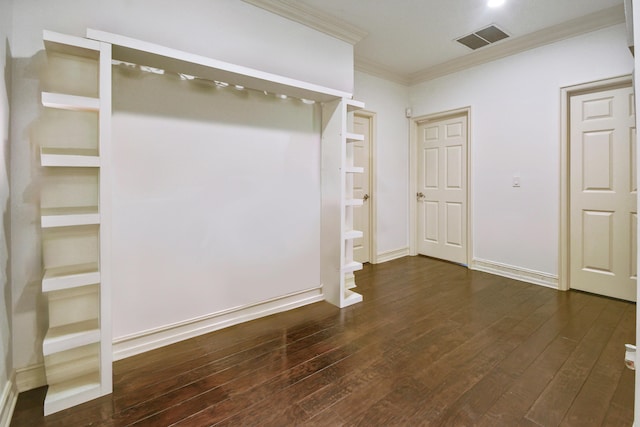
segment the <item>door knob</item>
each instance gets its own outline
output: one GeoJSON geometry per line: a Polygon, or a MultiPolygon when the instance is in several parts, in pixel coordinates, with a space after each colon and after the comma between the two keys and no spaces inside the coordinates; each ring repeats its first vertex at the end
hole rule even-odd
{"type": "Polygon", "coordinates": [[[363,197],[363,201],[365,202],[371,197],[367,194],[365,194],[363,197]]]}
{"type": "Polygon", "coordinates": [[[422,192],[418,192],[416,195],[418,200],[422,200],[425,196],[422,192]]]}

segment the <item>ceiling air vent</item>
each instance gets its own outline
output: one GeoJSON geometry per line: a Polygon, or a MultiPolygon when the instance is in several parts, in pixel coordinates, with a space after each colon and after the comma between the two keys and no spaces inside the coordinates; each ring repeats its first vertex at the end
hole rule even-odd
{"type": "Polygon", "coordinates": [[[509,37],[509,35],[494,25],[492,25],[468,35],[456,39],[456,41],[468,47],[473,50],[475,50],[509,37]]]}

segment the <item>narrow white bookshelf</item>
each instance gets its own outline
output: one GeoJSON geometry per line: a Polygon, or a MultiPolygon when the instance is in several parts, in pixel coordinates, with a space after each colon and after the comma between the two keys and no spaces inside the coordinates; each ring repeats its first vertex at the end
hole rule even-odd
{"type": "Polygon", "coordinates": [[[321,263],[324,265],[322,278],[327,300],[341,308],[362,301],[362,296],[351,289],[356,287],[353,272],[362,269],[362,264],[353,260],[353,241],[364,236],[362,231],[353,229],[353,209],[363,205],[363,200],[353,197],[353,179],[355,174],[362,173],[365,168],[354,166],[352,142],[364,140],[364,136],[350,131],[353,117],[352,112],[365,107],[363,103],[346,98],[323,105],[323,144],[322,148],[323,160],[323,185],[327,185],[326,192],[323,188],[323,235],[330,239],[339,238],[342,243],[339,253],[327,252],[326,259],[321,263]],[[332,210],[335,205],[340,207],[339,211],[332,210]],[[327,286],[328,282],[337,284],[332,286],[327,286]]]}
{"type": "MultiPolygon", "coordinates": [[[[112,366],[109,286],[99,266],[107,263],[108,252],[105,248],[105,230],[102,223],[102,205],[100,198],[107,195],[104,187],[108,182],[101,167],[110,132],[111,106],[111,47],[95,41],[44,30],[43,38],[53,78],[45,79],[41,100],[43,106],[50,109],[67,110],[72,117],[80,118],[88,112],[97,114],[94,131],[98,138],[83,138],[70,141],[45,140],[40,149],[40,167],[53,169],[43,175],[44,180],[40,214],[43,233],[43,266],[42,289],[48,296],[50,325],[42,344],[48,388],[43,411],[47,415],[110,393],[112,389],[112,366]],[[98,245],[97,254],[89,257],[70,242],[78,241],[91,242],[90,232],[98,245]],[[78,78],[78,69],[90,74],[78,78]],[[68,77],[64,70],[70,70],[73,77],[68,77]],[[92,168],[96,171],[88,174],[88,168],[92,168]]],[[[68,132],[72,138],[77,130],[69,123],[68,132]]]]}

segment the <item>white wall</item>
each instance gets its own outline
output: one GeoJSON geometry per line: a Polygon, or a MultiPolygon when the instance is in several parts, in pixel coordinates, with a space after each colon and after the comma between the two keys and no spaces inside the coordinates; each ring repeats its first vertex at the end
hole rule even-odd
{"type": "Polygon", "coordinates": [[[277,297],[320,287],[320,113],[318,105],[306,105],[295,99],[282,100],[254,91],[238,91],[229,87],[224,89],[153,74],[133,77],[115,68],[114,76],[113,152],[112,156],[113,190],[112,278],[113,288],[113,340],[234,308],[258,303],[277,297]]]}
{"type": "Polygon", "coordinates": [[[375,158],[376,162],[376,187],[375,192],[377,212],[377,253],[383,255],[389,252],[408,248],[408,152],[409,145],[408,120],[405,116],[405,109],[409,103],[409,87],[360,72],[355,72],[355,81],[354,98],[365,103],[365,109],[376,113],[375,158]]]}
{"type": "Polygon", "coordinates": [[[631,73],[633,68],[632,58],[627,48],[624,25],[619,25],[532,50],[417,85],[411,89],[411,102],[416,116],[471,106],[471,138],[473,253],[476,258],[554,275],[558,274],[560,120],[560,88],[568,86],[631,73]],[[521,188],[511,187],[513,174],[521,176],[521,188]]]}
{"type": "MultiPolygon", "coordinates": [[[[13,355],[15,368],[35,366],[42,362],[42,340],[47,328],[47,304],[40,289],[41,271],[41,251],[38,213],[41,173],[38,163],[38,147],[34,137],[42,110],[39,104],[41,76],[46,60],[41,39],[43,28],[83,37],[87,27],[115,32],[172,47],[350,92],[353,85],[353,69],[352,46],[331,37],[249,5],[239,0],[190,0],[178,2],[143,0],[84,1],[58,0],[51,2],[22,0],[14,3],[13,60],[11,139],[11,185],[12,239],[11,246],[13,330],[21,332],[14,336],[13,355]]],[[[136,332],[171,319],[156,319],[139,312],[134,315],[140,322],[130,325],[116,324],[116,334],[136,332]]],[[[291,148],[298,139],[310,144],[309,137],[297,138],[296,127],[297,113],[288,120],[295,128],[287,130],[290,142],[280,134],[275,137],[281,159],[285,161],[287,147],[291,148]]],[[[128,121],[133,115],[125,115],[118,123],[138,131],[142,125],[161,119],[153,112],[143,111],[145,117],[135,124],[128,121]]],[[[313,168],[304,171],[290,170],[287,179],[313,185],[313,168]]],[[[296,284],[306,288],[314,285],[313,277],[300,276],[296,284]]],[[[183,130],[187,121],[194,122],[187,111],[175,124],[183,130]]],[[[293,278],[276,290],[286,292],[291,288],[293,278]]],[[[301,154],[311,161],[315,152],[309,151],[301,154]]],[[[116,299],[131,296],[116,290],[116,299]]],[[[307,115],[303,133],[307,132],[310,126],[307,115]]],[[[251,129],[247,129],[243,143],[247,143],[251,129]]],[[[252,176],[253,182],[260,182],[261,176],[252,176]]],[[[126,200],[121,200],[118,206],[126,208],[126,200]]],[[[146,293],[138,298],[155,298],[146,293]]],[[[309,275],[314,276],[314,267],[310,266],[309,275]]],[[[244,144],[235,155],[248,148],[244,144]]],[[[211,295],[191,294],[195,298],[211,295]]],[[[290,194],[292,202],[299,195],[290,194]]],[[[202,305],[193,309],[201,313],[202,305]]],[[[199,116],[198,121],[210,118],[199,116]]],[[[184,316],[185,311],[173,314],[184,316]]],[[[184,152],[176,147],[176,154],[184,152]]],[[[234,122],[236,128],[244,127],[234,122]]],[[[166,154],[172,156],[170,149],[166,154]]]]}
{"type": "Polygon", "coordinates": [[[10,219],[9,200],[10,195],[9,186],[9,121],[10,117],[9,110],[9,95],[11,68],[11,52],[9,46],[11,31],[12,2],[8,0],[0,0],[0,69],[2,73],[0,77],[0,166],[0,222],[1,226],[0,231],[0,411],[2,411],[3,401],[6,397],[6,387],[9,383],[11,373],[13,369],[11,339],[11,288],[9,272],[10,219]]]}

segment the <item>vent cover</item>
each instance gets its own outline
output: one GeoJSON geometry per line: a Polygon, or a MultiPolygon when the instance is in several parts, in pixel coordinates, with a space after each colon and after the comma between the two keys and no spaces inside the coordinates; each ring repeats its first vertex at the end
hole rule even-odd
{"type": "Polygon", "coordinates": [[[488,45],[507,38],[510,36],[493,24],[487,27],[465,36],[463,36],[455,40],[473,50],[475,50],[488,45]]]}

